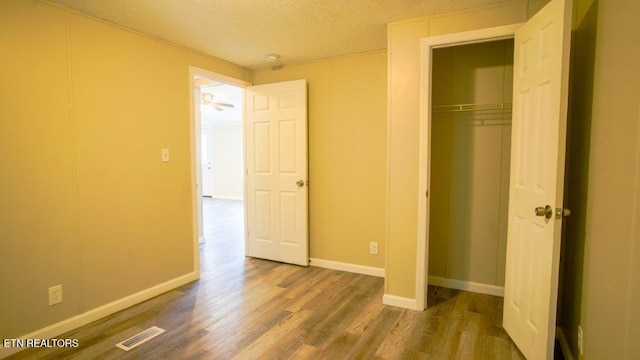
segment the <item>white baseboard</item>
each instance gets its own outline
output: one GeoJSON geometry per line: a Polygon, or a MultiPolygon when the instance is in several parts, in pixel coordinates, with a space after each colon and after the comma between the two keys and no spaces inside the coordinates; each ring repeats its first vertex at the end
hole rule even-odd
{"type": "MultiPolygon", "coordinates": [[[[314,258],[310,258],[310,265],[313,266],[348,272],[381,277],[385,277],[385,269],[340,262],[333,261],[314,258]]],[[[423,309],[418,306],[415,299],[386,294],[383,297],[383,304],[403,308],[422,311],[423,309]]]]}
{"type": "Polygon", "coordinates": [[[320,267],[329,269],[349,272],[380,277],[385,277],[385,269],[354,264],[333,261],[313,258],[310,258],[310,266],[320,267]]]}
{"type": "MultiPolygon", "coordinates": [[[[127,308],[188,283],[199,279],[199,273],[193,272],[152,287],[83,313],[64,320],[33,332],[19,337],[19,339],[50,339],[80,327],[127,308]]],[[[0,347],[0,359],[16,353],[25,348],[6,348],[0,347]]]]}
{"type": "Polygon", "coordinates": [[[402,308],[421,311],[423,310],[417,303],[416,299],[412,298],[408,298],[387,294],[383,294],[383,304],[402,308]]]}
{"type": "Polygon", "coordinates": [[[449,288],[491,295],[496,296],[504,297],[504,287],[488,284],[479,283],[445,278],[434,276],[429,276],[428,281],[429,285],[439,286],[449,288]]]}
{"type": "Polygon", "coordinates": [[[574,358],[569,347],[566,337],[562,328],[560,327],[556,327],[556,337],[560,343],[561,349],[565,360],[574,360],[574,358]]]}

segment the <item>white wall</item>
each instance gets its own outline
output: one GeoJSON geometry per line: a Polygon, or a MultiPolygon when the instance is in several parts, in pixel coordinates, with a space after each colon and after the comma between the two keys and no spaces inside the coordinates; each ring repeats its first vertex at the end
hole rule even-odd
{"type": "Polygon", "coordinates": [[[213,86],[203,87],[203,91],[214,93],[217,101],[233,105],[233,107],[223,107],[222,111],[218,111],[212,106],[202,106],[202,127],[212,129],[212,159],[213,183],[212,198],[242,200],[243,196],[243,155],[242,112],[244,100],[244,89],[234,85],[217,83],[213,86]]]}
{"type": "Polygon", "coordinates": [[[213,198],[241,200],[243,197],[243,156],[242,127],[238,124],[233,125],[219,126],[213,126],[213,198]]]}

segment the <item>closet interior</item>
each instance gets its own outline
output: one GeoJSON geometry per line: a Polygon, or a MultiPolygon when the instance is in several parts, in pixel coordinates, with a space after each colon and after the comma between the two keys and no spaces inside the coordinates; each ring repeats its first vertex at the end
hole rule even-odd
{"type": "Polygon", "coordinates": [[[505,275],[511,134],[511,110],[513,75],[513,39],[503,40],[433,49],[431,95],[432,111],[431,116],[429,248],[428,270],[429,284],[497,295],[502,295],[505,275]]]}

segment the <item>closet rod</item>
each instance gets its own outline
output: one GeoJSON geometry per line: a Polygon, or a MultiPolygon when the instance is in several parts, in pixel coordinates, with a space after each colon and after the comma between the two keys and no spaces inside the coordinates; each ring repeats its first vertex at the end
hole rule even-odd
{"type": "Polygon", "coordinates": [[[503,110],[508,110],[510,111],[512,107],[512,103],[477,103],[473,104],[459,104],[447,105],[433,106],[432,109],[433,112],[448,112],[471,111],[480,111],[503,110]]]}

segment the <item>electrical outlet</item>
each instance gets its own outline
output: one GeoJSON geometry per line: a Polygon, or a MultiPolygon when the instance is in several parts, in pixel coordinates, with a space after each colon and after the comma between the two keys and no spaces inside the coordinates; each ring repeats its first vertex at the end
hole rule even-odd
{"type": "Polygon", "coordinates": [[[62,302],[62,285],[58,285],[51,287],[48,289],[49,301],[49,306],[51,306],[62,302]]]}
{"type": "Polygon", "coordinates": [[[583,330],[581,326],[579,324],[578,327],[578,332],[577,336],[578,338],[578,342],[579,354],[582,355],[583,355],[583,330]]]}
{"type": "Polygon", "coordinates": [[[378,243],[376,242],[370,242],[370,254],[378,254],[378,243]]]}

